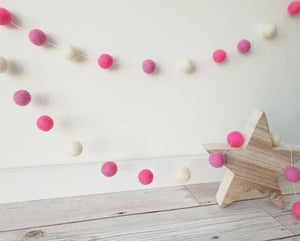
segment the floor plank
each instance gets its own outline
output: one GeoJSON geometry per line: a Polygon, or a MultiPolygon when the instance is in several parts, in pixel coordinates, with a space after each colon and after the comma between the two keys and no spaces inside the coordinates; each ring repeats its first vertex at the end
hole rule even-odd
{"type": "MultiPolygon", "coordinates": [[[[207,183],[188,185],[186,187],[193,195],[198,201],[201,205],[217,204],[216,203],[215,197],[219,186],[219,183],[215,182],[213,183],[207,183]]],[[[282,194],[290,194],[294,193],[293,186],[288,182],[284,179],[284,176],[279,176],[279,180],[282,192],[282,194]]],[[[253,190],[245,195],[245,196],[241,197],[240,200],[247,200],[259,198],[263,198],[263,197],[257,190],[253,190]]],[[[296,192],[300,193],[300,185],[295,185],[296,189],[296,192]]]]}
{"type": "Polygon", "coordinates": [[[237,202],[224,209],[220,208],[216,205],[201,207],[197,207],[151,213],[118,217],[60,225],[13,231],[5,232],[0,233],[0,240],[19,241],[23,240],[56,241],[64,241],[68,240],[77,241],[90,241],[103,240],[108,241],[112,240],[117,241],[141,241],[139,240],[148,241],[158,240],[171,241],[177,241],[187,240],[191,241],[208,240],[254,240],[258,241],[291,236],[292,234],[273,218],[251,201],[237,202]]]}
{"type": "Polygon", "coordinates": [[[192,195],[182,186],[175,187],[151,189],[136,191],[113,193],[94,195],[44,200],[16,203],[4,204],[0,205],[0,231],[56,224],[72,222],[124,215],[129,214],[149,212],[197,206],[199,205],[192,195]]]}
{"type": "Polygon", "coordinates": [[[272,216],[287,229],[291,232],[296,235],[300,235],[300,219],[296,217],[293,213],[291,209],[293,204],[296,200],[294,195],[292,194],[290,195],[286,195],[285,197],[286,207],[284,210],[276,208],[274,205],[270,205],[270,203],[265,199],[261,199],[253,200],[257,205],[263,209],[272,216]]]}
{"type": "Polygon", "coordinates": [[[296,235],[298,236],[294,236],[285,238],[272,239],[272,241],[276,241],[274,240],[279,241],[300,241],[300,236],[296,235]]]}

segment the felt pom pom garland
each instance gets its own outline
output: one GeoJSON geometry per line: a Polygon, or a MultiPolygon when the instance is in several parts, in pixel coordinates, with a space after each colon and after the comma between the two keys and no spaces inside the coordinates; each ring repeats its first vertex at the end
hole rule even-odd
{"type": "MultiPolygon", "coordinates": [[[[37,46],[43,46],[47,44],[53,47],[57,47],[56,45],[48,41],[47,35],[43,31],[39,29],[34,29],[30,31],[28,36],[31,43],[37,46]]],[[[69,45],[63,49],[63,55],[67,60],[72,61],[76,61],[79,57],[83,57],[87,58],[88,56],[81,54],[75,46],[69,45]]],[[[3,26],[11,24],[15,26],[20,29],[25,31],[25,29],[12,21],[12,17],[10,12],[6,9],[0,7],[0,25],[4,25],[3,26]]],[[[112,67],[114,61],[111,55],[107,54],[102,54],[98,59],[98,65],[103,69],[108,69],[112,67]]],[[[267,39],[271,39],[276,37],[277,31],[276,25],[269,23],[271,24],[266,24],[263,28],[262,36],[267,39]]],[[[191,59],[183,59],[180,64],[179,68],[182,72],[187,74],[192,72],[195,70],[195,66],[191,59]]],[[[227,59],[227,55],[226,51],[222,49],[218,49],[213,52],[212,58],[215,63],[223,63],[227,59]]],[[[147,74],[151,74],[155,72],[156,67],[156,63],[150,59],[146,59],[142,64],[142,68],[143,72],[147,74]]],[[[293,15],[297,15],[300,11],[300,1],[293,1],[288,5],[287,10],[288,14],[293,15]]],[[[243,53],[249,52],[251,45],[249,41],[244,39],[238,43],[237,48],[238,52],[243,53]]],[[[0,63],[0,73],[4,72],[6,68],[3,59],[0,63]]]]}
{"type": "MultiPolygon", "coordinates": [[[[54,43],[49,42],[46,34],[42,30],[38,29],[34,29],[29,32],[29,38],[32,43],[37,46],[42,46],[48,44],[53,47],[57,47],[54,43]]],[[[20,26],[12,21],[11,13],[7,9],[0,7],[0,25],[4,25],[3,26],[11,24],[23,30],[26,30],[20,26]]],[[[80,56],[84,57],[88,57],[88,56],[80,54],[77,48],[71,45],[64,49],[64,56],[67,60],[74,61],[80,56]]],[[[262,36],[267,39],[271,39],[276,37],[277,32],[277,28],[275,24],[269,23],[271,24],[267,24],[263,27],[262,36]]],[[[98,59],[98,65],[103,69],[109,69],[113,64],[113,58],[108,54],[102,54],[98,59]]],[[[213,61],[216,63],[223,63],[227,57],[227,53],[223,49],[219,49],[214,51],[212,55],[213,61]]],[[[151,74],[156,70],[156,64],[153,60],[149,59],[142,62],[142,70],[147,74],[151,74]]],[[[196,68],[190,59],[186,59],[182,61],[180,68],[184,73],[191,73],[196,68]]],[[[289,15],[295,15],[299,14],[300,10],[300,1],[293,1],[288,4],[287,11],[289,15]]],[[[247,53],[251,46],[248,40],[243,39],[238,43],[237,48],[238,52],[243,53],[247,53]]],[[[6,68],[4,63],[0,61],[0,73],[4,72],[6,68]]]]}
{"type": "MultiPolygon", "coordinates": [[[[49,42],[47,35],[41,29],[34,29],[29,32],[28,37],[31,43],[36,46],[43,46],[47,44],[56,47],[53,43],[49,42]]],[[[291,149],[291,166],[286,169],[284,173],[286,180],[292,183],[294,188],[296,199],[297,201],[297,197],[294,184],[295,183],[300,181],[300,170],[293,166],[293,155],[291,149]]],[[[31,94],[26,90],[19,90],[14,93],[13,98],[14,102],[20,106],[25,106],[31,103],[31,94]]],[[[244,136],[239,132],[235,131],[228,134],[227,138],[228,148],[233,147],[239,147],[243,145],[244,141],[244,136]]],[[[222,167],[226,161],[226,151],[222,152],[214,152],[209,157],[209,164],[216,168],[222,167]]],[[[54,122],[50,116],[44,115],[39,117],[36,123],[37,127],[42,131],[47,132],[53,128],[54,122]]],[[[63,54],[64,58],[70,61],[76,61],[81,55],[77,47],[70,45],[63,48],[63,54]]],[[[0,7],[0,25],[5,26],[11,24],[22,30],[25,30],[23,28],[12,21],[11,13],[6,9],[0,7]]],[[[107,177],[113,177],[118,172],[118,167],[116,163],[109,161],[103,164],[101,168],[102,174],[107,177]]],[[[150,169],[144,169],[139,172],[138,177],[139,182],[143,185],[148,185],[152,183],[155,177],[150,169]]],[[[112,68],[114,61],[113,57],[109,54],[101,54],[98,59],[98,66],[103,69],[108,69],[112,68]]],[[[185,57],[178,66],[178,67],[182,72],[187,74],[192,73],[195,69],[195,65],[193,61],[185,57]]],[[[276,37],[277,33],[277,26],[271,23],[266,25],[263,27],[262,36],[266,39],[272,39],[276,37]]],[[[142,70],[145,74],[150,75],[156,72],[157,67],[156,63],[151,59],[147,59],[142,62],[142,70]]],[[[183,183],[188,181],[190,178],[190,170],[186,167],[181,167],[176,170],[176,180],[183,183]]],[[[221,49],[218,49],[213,52],[212,57],[213,61],[218,64],[225,62],[228,56],[225,50],[221,49]]],[[[69,153],[72,156],[79,156],[82,152],[83,148],[81,142],[75,141],[70,144],[69,153]]],[[[251,45],[249,40],[243,39],[237,43],[237,51],[242,54],[249,52],[251,45]]],[[[300,1],[293,1],[288,5],[287,9],[288,15],[297,15],[300,11],[300,1]]],[[[4,73],[7,69],[8,63],[4,57],[0,57],[0,73],[4,73]]],[[[276,133],[272,133],[272,142],[275,147],[281,143],[286,144],[280,140],[280,136],[276,133]]],[[[300,202],[296,201],[293,206],[292,209],[295,215],[300,218],[300,202]]]]}

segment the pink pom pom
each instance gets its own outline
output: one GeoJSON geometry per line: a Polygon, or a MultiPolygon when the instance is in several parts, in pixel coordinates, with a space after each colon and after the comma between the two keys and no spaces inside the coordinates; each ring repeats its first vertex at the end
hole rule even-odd
{"type": "Polygon", "coordinates": [[[110,162],[105,162],[102,166],[101,171],[103,175],[107,177],[111,177],[115,175],[116,174],[118,169],[116,164],[114,162],[108,161],[110,162]]]}
{"type": "Polygon", "coordinates": [[[250,49],[251,45],[249,41],[245,39],[244,39],[240,41],[239,42],[237,46],[238,51],[241,53],[247,53],[250,49]]]}
{"type": "Polygon", "coordinates": [[[38,29],[33,29],[35,30],[31,30],[29,34],[29,38],[32,43],[37,46],[41,46],[45,44],[46,44],[47,40],[47,38],[46,34],[42,31],[38,29]]]}
{"type": "Polygon", "coordinates": [[[142,169],[144,170],[141,170],[138,176],[139,182],[144,185],[148,185],[148,184],[152,183],[153,179],[153,174],[150,170],[146,169],[142,169]]]}
{"type": "Polygon", "coordinates": [[[52,129],[54,125],[54,123],[51,117],[47,116],[41,116],[37,121],[37,127],[41,130],[46,132],[52,129]]]}
{"type": "Polygon", "coordinates": [[[7,25],[11,22],[12,18],[10,13],[7,9],[3,8],[0,8],[0,25],[7,25]]]}
{"type": "Polygon", "coordinates": [[[101,68],[106,69],[110,68],[111,67],[113,63],[113,59],[111,55],[107,54],[102,54],[98,59],[98,63],[101,68]]]}
{"type": "Polygon", "coordinates": [[[142,70],[143,68],[144,73],[148,74],[152,74],[155,71],[156,65],[154,61],[150,59],[148,59],[144,61],[142,65],[142,70]]]}
{"type": "Polygon", "coordinates": [[[31,100],[31,96],[29,92],[25,90],[20,90],[16,92],[15,92],[13,96],[13,99],[16,104],[20,106],[25,106],[29,104],[31,100]]]}
{"type": "Polygon", "coordinates": [[[244,143],[244,139],[243,135],[239,132],[238,131],[234,131],[230,133],[227,136],[227,141],[228,145],[231,145],[233,147],[239,147],[244,143]]]}
{"type": "Polygon", "coordinates": [[[210,153],[209,160],[209,164],[214,167],[217,168],[218,168],[222,167],[225,163],[225,157],[223,153],[221,152],[215,152],[211,154],[210,153]]]}
{"type": "Polygon", "coordinates": [[[294,213],[296,217],[300,218],[300,201],[298,201],[294,203],[292,207],[293,213],[294,213]]]}
{"type": "Polygon", "coordinates": [[[226,58],[226,52],[224,50],[221,49],[214,51],[213,56],[212,55],[214,62],[218,63],[222,63],[226,58]]]}
{"type": "Polygon", "coordinates": [[[295,183],[299,181],[300,181],[300,170],[298,168],[294,167],[289,167],[285,169],[284,174],[286,180],[290,182],[295,183]]]}
{"type": "Polygon", "coordinates": [[[287,10],[290,15],[295,15],[299,13],[300,11],[300,1],[294,1],[292,2],[288,5],[288,6],[287,10]]]}

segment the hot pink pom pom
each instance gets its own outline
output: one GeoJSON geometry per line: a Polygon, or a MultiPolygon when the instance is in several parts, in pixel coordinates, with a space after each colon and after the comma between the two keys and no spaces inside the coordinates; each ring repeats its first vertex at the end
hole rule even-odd
{"type": "Polygon", "coordinates": [[[10,13],[7,9],[3,8],[0,8],[0,25],[8,25],[10,23],[12,18],[10,13]]]}
{"type": "Polygon", "coordinates": [[[37,121],[37,127],[41,130],[46,132],[52,129],[54,125],[54,123],[51,117],[47,116],[41,116],[37,121]]]}
{"type": "Polygon", "coordinates": [[[98,63],[101,68],[106,69],[110,68],[111,67],[113,63],[113,59],[111,55],[107,54],[102,54],[98,59],[98,63]]]}
{"type": "Polygon", "coordinates": [[[239,147],[244,143],[244,139],[243,135],[239,132],[238,131],[234,131],[230,133],[227,136],[227,141],[228,145],[231,145],[233,147],[239,147]]]}
{"type": "Polygon", "coordinates": [[[244,39],[240,41],[239,42],[237,46],[238,51],[241,53],[247,53],[250,49],[251,45],[249,41],[245,39],[244,39]]]}
{"type": "Polygon", "coordinates": [[[284,175],[286,180],[290,182],[295,183],[299,181],[300,181],[300,170],[298,168],[294,167],[289,167],[285,169],[284,175]]]}
{"type": "Polygon", "coordinates": [[[142,169],[144,170],[141,170],[138,176],[139,182],[144,185],[148,185],[148,184],[152,183],[153,179],[153,174],[150,170],[146,169],[142,169]]]}
{"type": "Polygon", "coordinates": [[[293,213],[294,213],[296,217],[300,218],[300,201],[298,201],[294,203],[292,207],[293,213]]]}
{"type": "Polygon", "coordinates": [[[31,96],[29,92],[25,90],[18,90],[20,91],[16,91],[13,96],[14,101],[17,105],[21,106],[25,106],[29,104],[31,100],[31,96]]]}
{"type": "Polygon", "coordinates": [[[210,153],[209,160],[209,164],[214,167],[217,168],[218,168],[222,167],[225,163],[225,157],[223,153],[221,152],[215,152],[211,154],[210,153]]]}
{"type": "Polygon", "coordinates": [[[154,61],[150,59],[148,59],[144,61],[142,65],[142,70],[143,68],[144,73],[148,74],[152,74],[155,71],[156,65],[154,61]]]}
{"type": "Polygon", "coordinates": [[[299,13],[300,11],[300,1],[294,1],[292,2],[288,5],[288,6],[287,10],[290,15],[295,15],[299,13]]]}
{"type": "Polygon", "coordinates": [[[116,174],[118,169],[116,164],[114,162],[108,161],[110,162],[105,162],[102,166],[101,171],[103,175],[107,177],[111,177],[115,175],[116,174]]]}
{"type": "Polygon", "coordinates": [[[222,63],[226,58],[226,52],[224,50],[221,49],[214,51],[213,56],[212,55],[214,62],[218,63],[222,63]]]}
{"type": "Polygon", "coordinates": [[[35,30],[31,30],[29,34],[29,38],[32,43],[37,46],[41,46],[45,44],[46,44],[47,40],[47,38],[46,34],[42,31],[38,29],[33,29],[35,30]]]}

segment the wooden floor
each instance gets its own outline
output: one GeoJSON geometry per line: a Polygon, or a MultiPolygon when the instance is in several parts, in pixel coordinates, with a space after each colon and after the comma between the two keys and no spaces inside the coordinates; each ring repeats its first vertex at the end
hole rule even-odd
{"type": "MultiPolygon", "coordinates": [[[[300,240],[300,220],[295,217],[290,210],[295,198],[290,185],[284,184],[283,189],[287,206],[285,210],[280,210],[267,200],[259,197],[258,192],[251,193],[243,199],[224,209],[217,207],[214,197],[218,186],[217,182],[209,184],[202,184],[136,191],[54,199],[0,205],[0,241],[11,241],[32,240],[37,241],[41,240],[82,241],[112,240],[121,241],[168,240],[172,241],[205,240],[228,240],[232,241],[241,240],[283,240],[287,241],[300,240]]],[[[299,186],[297,192],[300,192],[299,186]]]]}

